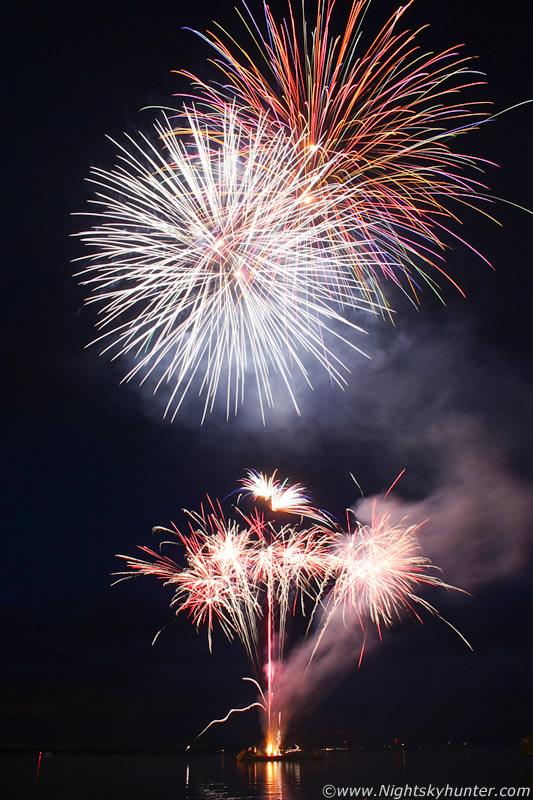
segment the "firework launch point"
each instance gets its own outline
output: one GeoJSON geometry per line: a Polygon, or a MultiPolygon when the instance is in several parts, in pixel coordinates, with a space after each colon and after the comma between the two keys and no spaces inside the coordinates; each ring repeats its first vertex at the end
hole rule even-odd
{"type": "Polygon", "coordinates": [[[256,747],[249,747],[251,748],[241,750],[235,759],[239,762],[261,762],[284,761],[319,760],[324,756],[316,749],[310,750],[305,750],[298,747],[291,747],[284,750],[282,749],[269,753],[256,747]]]}

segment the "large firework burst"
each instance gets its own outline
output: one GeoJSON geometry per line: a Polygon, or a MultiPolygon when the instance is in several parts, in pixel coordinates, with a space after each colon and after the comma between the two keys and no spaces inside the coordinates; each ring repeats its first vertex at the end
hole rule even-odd
{"type": "Polygon", "coordinates": [[[303,2],[301,21],[289,0],[287,19],[277,21],[268,5],[264,3],[264,22],[257,21],[246,5],[239,15],[246,28],[244,43],[220,28],[201,35],[218,53],[212,63],[222,72],[222,82],[209,84],[186,71],[194,86],[193,95],[213,118],[235,100],[244,110],[251,129],[259,116],[266,114],[274,131],[282,129],[295,147],[309,152],[311,165],[327,164],[324,177],[342,187],[343,201],[349,206],[351,223],[343,228],[345,240],[354,246],[352,267],[358,279],[385,304],[382,281],[392,279],[416,301],[424,283],[437,292],[439,275],[450,279],[443,269],[443,255],[447,242],[458,236],[450,230],[464,206],[478,206],[486,200],[486,188],[478,179],[483,160],[460,152],[452,147],[457,136],[470,130],[486,118],[485,103],[469,100],[469,89],[483,81],[470,58],[461,55],[460,46],[435,53],[423,51],[418,43],[420,30],[399,30],[399,23],[412,1],[396,11],[365,49],[361,45],[362,23],[371,0],[353,0],[347,19],[332,20],[336,0],[317,0],[316,19],[308,25],[303,2]]]}
{"type": "Polygon", "coordinates": [[[222,384],[228,411],[243,399],[246,373],[250,370],[257,386],[261,411],[273,402],[271,375],[278,372],[297,408],[290,381],[295,368],[309,381],[305,362],[306,356],[319,363],[342,386],[346,370],[331,345],[331,340],[348,340],[357,327],[342,309],[374,310],[350,268],[351,256],[338,233],[347,222],[344,212],[335,212],[343,191],[330,191],[324,166],[309,167],[309,154],[295,148],[281,130],[267,138],[267,120],[259,116],[253,136],[232,108],[225,108],[211,129],[193,112],[184,115],[191,138],[187,141],[178,138],[168,120],[156,125],[160,146],[141,138],[120,146],[120,164],[110,172],[94,168],[91,180],[97,187],[97,225],[77,235],[98,253],[86,257],[81,281],[94,292],[90,300],[103,305],[98,324],[109,349],[120,355],[133,354],[137,361],[126,377],[157,375],[156,389],[164,382],[172,384],[167,410],[174,406],[174,415],[196,377],[199,393],[205,393],[204,414],[211,409],[222,384]]]}
{"type": "Polygon", "coordinates": [[[263,422],[266,407],[274,405],[275,383],[279,380],[298,411],[294,382],[296,374],[311,385],[310,370],[318,363],[340,387],[346,384],[345,346],[356,348],[360,309],[385,314],[392,312],[384,283],[392,280],[416,303],[424,284],[439,293],[447,243],[459,238],[452,229],[465,206],[479,209],[488,199],[485,186],[477,180],[483,161],[454,149],[455,139],[488,118],[481,104],[463,96],[481,80],[457,48],[428,54],[417,45],[418,32],[397,30],[407,6],[397,10],[366,49],[360,47],[361,24],[370,0],[354,0],[342,35],[336,37],[332,20],[336,0],[318,0],[315,24],[308,28],[304,12],[300,27],[289,1],[288,20],[277,22],[266,4],[263,30],[247,8],[241,15],[253,43],[251,52],[223,31],[203,35],[219,55],[214,61],[224,80],[212,86],[187,73],[193,87],[180,111],[156,124],[157,144],[142,136],[119,145],[120,163],[112,170],[93,169],[91,181],[97,186],[95,226],[79,235],[96,252],[86,258],[81,281],[92,293],[89,301],[101,304],[98,322],[106,350],[134,361],[124,380],[135,376],[157,388],[169,384],[167,411],[173,418],[188,392],[203,395],[203,415],[212,410],[217,396],[224,395],[227,415],[243,402],[246,378],[255,384],[263,422]]]}

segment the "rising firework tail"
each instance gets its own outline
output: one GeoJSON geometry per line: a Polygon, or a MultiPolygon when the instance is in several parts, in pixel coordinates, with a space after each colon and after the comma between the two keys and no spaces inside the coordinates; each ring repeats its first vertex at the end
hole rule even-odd
{"type": "MultiPolygon", "coordinates": [[[[374,513],[370,525],[362,525],[348,512],[348,530],[342,530],[325,511],[320,521],[305,488],[250,469],[240,484],[254,497],[271,499],[278,489],[298,499],[299,523],[292,525],[278,525],[275,520],[266,521],[258,509],[246,514],[235,505],[236,519],[227,519],[218,503],[209,500],[199,513],[189,512],[188,532],[184,533],[177,528],[155,530],[174,535],[172,540],[162,543],[184,549],[179,561],[145,547],[140,548],[148,559],[120,555],[126,562],[126,571],[117,573],[119,581],[139,575],[154,576],[175,590],[170,604],[177,614],[186,613],[197,628],[206,626],[210,651],[214,627],[218,626],[229,639],[239,638],[248,656],[256,677],[250,679],[259,690],[259,700],[245,707],[232,709],[223,719],[213,720],[202,733],[216,722],[224,722],[231,714],[259,707],[264,712],[267,743],[282,741],[282,710],[276,707],[277,681],[289,643],[289,621],[298,614],[308,619],[307,634],[312,642],[308,661],[301,676],[302,681],[334,620],[355,621],[366,631],[369,623],[376,626],[381,637],[383,627],[390,627],[407,612],[422,621],[418,609],[422,609],[441,618],[435,607],[417,593],[420,588],[429,587],[460,591],[440,578],[431,562],[421,554],[418,538],[419,525],[392,524],[388,513],[374,513]]],[[[354,629],[351,624],[346,626],[347,636],[354,629]]],[[[448,622],[444,620],[467,643],[465,638],[448,622]]],[[[283,725],[288,723],[284,712],[283,725]]]]}

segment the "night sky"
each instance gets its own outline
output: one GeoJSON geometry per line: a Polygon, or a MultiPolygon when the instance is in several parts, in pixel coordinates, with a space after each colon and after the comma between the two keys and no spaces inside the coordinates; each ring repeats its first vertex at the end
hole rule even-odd
{"type": "MultiPolygon", "coordinates": [[[[302,414],[299,418],[281,395],[264,428],[252,399],[229,423],[219,409],[200,427],[201,404],[190,401],[172,424],[162,418],[164,400],[133,384],[120,385],[125,365],[98,357],[98,348],[83,349],[92,338],[96,307],[85,307],[71,260],[83,254],[82,245],[69,235],[89,224],[71,213],[83,211],[91,189],[84,180],[91,165],[111,168],[116,153],[105,137],[150,130],[154,114],[142,107],[172,105],[185,83],[170,71],[185,67],[209,79],[208,48],[186,28],[205,29],[214,16],[234,31],[241,30],[231,5],[157,2],[21,5],[7,38],[10,60],[5,106],[8,136],[2,159],[8,188],[4,248],[4,451],[4,565],[2,585],[1,748],[182,748],[213,717],[254,699],[240,677],[250,673],[242,648],[217,635],[210,656],[206,636],[167,608],[171,594],[154,581],[141,579],[110,587],[118,553],[134,554],[137,545],[155,546],[152,526],[183,522],[181,508],[197,509],[205,494],[225,498],[247,468],[273,469],[309,487],[317,504],[341,517],[359,498],[349,473],[354,473],[367,498],[360,513],[406,469],[394,495],[394,511],[417,522],[430,517],[421,538],[424,551],[445,569],[444,579],[468,590],[472,596],[435,591],[423,595],[472,642],[473,652],[441,621],[426,615],[423,626],[409,617],[371,645],[359,671],[357,653],[309,699],[308,714],[294,721],[293,736],[318,744],[392,741],[518,740],[532,729],[532,596],[533,440],[531,430],[531,216],[504,202],[494,208],[502,228],[475,214],[466,215],[460,234],[486,255],[494,271],[459,244],[448,250],[448,270],[466,291],[466,300],[446,284],[446,308],[426,291],[419,311],[390,290],[389,298],[399,311],[394,322],[372,321],[364,345],[372,360],[352,356],[350,384],[344,393],[317,373],[314,393],[298,385],[302,414]],[[167,625],[154,648],[152,637],[167,625]]],[[[478,93],[498,111],[532,97],[529,3],[419,0],[406,16],[408,26],[431,25],[422,38],[429,50],[465,42],[489,81],[478,93]]],[[[463,149],[499,163],[486,174],[494,195],[531,207],[531,105],[509,112],[461,141],[463,149]]],[[[260,740],[259,718],[252,713],[206,735],[205,747],[239,746],[260,740]]],[[[364,31],[374,32],[396,5],[388,0],[374,0],[364,31]]]]}

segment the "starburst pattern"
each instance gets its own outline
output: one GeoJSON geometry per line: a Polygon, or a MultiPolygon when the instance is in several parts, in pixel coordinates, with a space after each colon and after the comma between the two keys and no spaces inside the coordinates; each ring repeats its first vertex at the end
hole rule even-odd
{"type": "Polygon", "coordinates": [[[290,382],[295,368],[310,382],[305,362],[307,356],[327,370],[334,382],[344,385],[346,369],[326,340],[350,341],[354,330],[361,330],[342,310],[375,310],[364,297],[349,267],[351,257],[340,238],[333,247],[331,214],[340,198],[330,192],[321,167],[308,169],[308,158],[295,150],[281,131],[266,142],[266,123],[259,119],[254,137],[244,128],[234,110],[226,109],[221,116],[222,136],[214,135],[194,113],[185,115],[193,140],[187,144],[177,138],[168,120],[155,126],[164,150],[143,140],[130,139],[128,148],[119,145],[122,163],[110,172],[94,168],[92,181],[98,186],[96,218],[100,224],[78,235],[98,253],[87,257],[81,280],[94,293],[90,301],[103,305],[98,325],[109,342],[106,349],[121,355],[134,354],[137,363],[126,377],[157,375],[156,389],[165,381],[172,385],[167,411],[174,405],[174,415],[197,376],[200,393],[205,393],[204,414],[212,408],[222,383],[228,412],[243,400],[246,374],[250,370],[256,383],[261,409],[273,403],[271,375],[277,372],[297,408],[290,382]]]}
{"type": "Polygon", "coordinates": [[[478,177],[487,161],[456,150],[455,140],[488,119],[487,102],[471,99],[472,88],[484,82],[482,74],[474,68],[473,59],[461,54],[461,45],[438,52],[425,52],[419,44],[421,30],[401,30],[399,25],[412,1],[398,9],[365,48],[362,44],[362,24],[371,0],[353,0],[347,18],[334,20],[335,0],[317,0],[315,20],[307,21],[303,2],[301,20],[289,0],[286,19],[277,20],[268,5],[264,3],[264,21],[256,19],[246,5],[239,15],[246,29],[242,38],[236,39],[220,27],[201,35],[214,49],[217,57],[212,60],[223,80],[211,84],[188,72],[182,72],[192,81],[194,102],[201,103],[213,120],[231,103],[236,102],[244,109],[250,130],[255,128],[257,119],[266,114],[273,132],[283,130],[295,148],[309,154],[309,167],[324,166],[324,179],[340,188],[343,203],[349,210],[350,224],[341,225],[346,244],[353,247],[352,269],[372,297],[377,295],[385,306],[388,302],[382,285],[391,279],[417,303],[424,284],[439,293],[439,278],[453,281],[444,268],[444,252],[448,243],[460,239],[455,226],[465,205],[483,211],[488,189],[478,177]]]}

